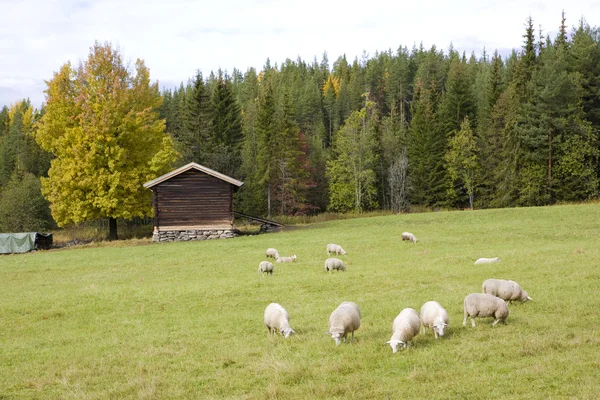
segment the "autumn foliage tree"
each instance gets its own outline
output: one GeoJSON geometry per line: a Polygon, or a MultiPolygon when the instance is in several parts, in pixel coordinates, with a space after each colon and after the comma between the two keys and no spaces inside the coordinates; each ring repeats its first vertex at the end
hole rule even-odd
{"type": "Polygon", "coordinates": [[[162,102],[157,83],[150,83],[149,71],[142,60],[136,60],[134,73],[124,65],[120,52],[109,44],[96,43],[91,49],[88,59],[73,68],[70,63],[64,64],[47,84],[45,113],[42,118],[35,138],[40,146],[54,155],[47,178],[42,178],[42,192],[51,204],[52,215],[59,226],[104,218],[109,218],[109,239],[117,239],[116,218],[128,219],[151,215],[152,211],[149,192],[143,189],[142,184],[166,172],[177,157],[171,138],[164,133],[165,121],[159,119],[157,110],[162,102]]]}

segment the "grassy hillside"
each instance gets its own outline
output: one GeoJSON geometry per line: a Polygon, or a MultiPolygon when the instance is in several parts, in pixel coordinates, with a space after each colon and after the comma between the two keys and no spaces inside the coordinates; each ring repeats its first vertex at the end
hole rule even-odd
{"type": "Polygon", "coordinates": [[[600,205],[580,205],[533,208],[400,215],[328,222],[279,233],[228,240],[113,247],[69,249],[0,257],[0,398],[251,398],[365,398],[596,398],[600,392],[600,205]],[[491,319],[479,319],[476,328],[462,328],[462,300],[468,293],[481,291],[481,282],[491,277],[517,280],[535,301],[511,306],[507,324],[490,328],[491,319]],[[393,355],[386,341],[390,339],[392,319],[405,307],[419,308],[430,298],[439,301],[450,312],[450,326],[445,337],[436,341],[430,334],[416,336],[413,347],[393,355]],[[337,346],[326,334],[329,314],[345,299],[359,304],[364,318],[354,343],[337,346]],[[262,321],[264,309],[271,302],[280,302],[289,312],[296,335],[269,337],[262,321]],[[276,264],[274,276],[259,277],[256,270],[267,247],[276,247],[282,255],[298,254],[295,264],[276,264]],[[332,241],[346,248],[346,273],[324,272],[325,245],[332,241]],[[499,256],[502,263],[474,267],[475,258],[499,256]],[[411,231],[420,239],[416,245],[400,241],[401,231],[411,231]]]}

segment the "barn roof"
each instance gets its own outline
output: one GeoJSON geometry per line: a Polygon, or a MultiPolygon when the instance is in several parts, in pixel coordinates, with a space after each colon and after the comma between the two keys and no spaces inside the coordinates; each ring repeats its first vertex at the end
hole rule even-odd
{"type": "Polygon", "coordinates": [[[239,187],[243,186],[243,182],[240,181],[228,176],[196,163],[192,162],[148,182],[143,185],[146,188],[150,188],[156,185],[174,177],[180,174],[189,170],[194,169],[205,173],[226,182],[239,187]]]}

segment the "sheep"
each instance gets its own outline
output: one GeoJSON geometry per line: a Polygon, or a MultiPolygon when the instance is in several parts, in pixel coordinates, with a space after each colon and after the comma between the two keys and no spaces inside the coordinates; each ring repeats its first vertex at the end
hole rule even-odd
{"type": "Polygon", "coordinates": [[[277,256],[276,261],[278,263],[282,263],[295,262],[296,258],[297,258],[295,254],[289,257],[279,257],[279,255],[277,256]]]}
{"type": "Polygon", "coordinates": [[[346,267],[342,261],[342,260],[335,258],[329,258],[324,262],[325,269],[328,273],[334,270],[342,271],[346,271],[346,267]]]}
{"type": "Polygon", "coordinates": [[[390,344],[393,353],[397,353],[399,344],[402,349],[407,347],[408,343],[419,333],[421,322],[419,315],[416,310],[409,308],[404,308],[394,320],[392,327],[393,333],[391,339],[385,344],[390,344]]]}
{"type": "Polygon", "coordinates": [[[492,327],[501,321],[505,323],[506,319],[509,315],[509,310],[506,302],[499,298],[489,294],[472,293],[464,298],[464,315],[463,326],[466,326],[467,320],[467,316],[470,316],[472,326],[475,327],[474,317],[495,317],[492,327]]]}
{"type": "Polygon", "coordinates": [[[268,258],[272,258],[276,259],[279,258],[279,254],[277,250],[273,248],[268,248],[266,251],[266,257],[268,258]]]}
{"type": "Polygon", "coordinates": [[[528,293],[521,288],[519,284],[511,280],[492,279],[488,279],[483,282],[482,287],[483,292],[500,298],[506,301],[510,304],[511,301],[516,301],[525,302],[529,300],[533,300],[528,294],[528,293]]]}
{"type": "Polygon", "coordinates": [[[336,244],[330,244],[327,244],[326,250],[327,248],[327,254],[335,253],[337,255],[346,255],[347,253],[342,247],[336,244]]]}
{"type": "Polygon", "coordinates": [[[474,265],[488,264],[493,263],[499,262],[501,261],[500,258],[496,257],[492,258],[480,258],[475,261],[474,265]]]}
{"type": "Polygon", "coordinates": [[[403,241],[412,241],[415,245],[417,241],[417,239],[412,233],[408,232],[404,232],[401,234],[402,240],[403,241]]]}
{"type": "Polygon", "coordinates": [[[289,314],[280,304],[276,303],[270,303],[266,308],[264,314],[264,323],[268,330],[268,334],[276,335],[277,331],[278,331],[287,339],[291,333],[297,333],[289,326],[289,314]]]}
{"type": "Polygon", "coordinates": [[[264,273],[266,273],[272,275],[274,270],[274,268],[273,264],[267,261],[261,261],[258,268],[258,272],[259,276],[261,273],[264,277],[264,273]]]}
{"type": "Polygon", "coordinates": [[[444,336],[444,330],[448,325],[448,320],[449,320],[447,311],[436,301],[427,301],[422,307],[420,313],[421,320],[424,331],[428,328],[431,328],[433,330],[435,339],[438,339],[438,336],[444,336]]]}
{"type": "Polygon", "coordinates": [[[330,335],[335,341],[336,345],[340,345],[342,337],[345,343],[348,333],[352,333],[352,342],[354,339],[354,331],[360,327],[361,321],[361,314],[357,303],[344,301],[331,313],[329,320],[329,330],[326,334],[330,335]]]}

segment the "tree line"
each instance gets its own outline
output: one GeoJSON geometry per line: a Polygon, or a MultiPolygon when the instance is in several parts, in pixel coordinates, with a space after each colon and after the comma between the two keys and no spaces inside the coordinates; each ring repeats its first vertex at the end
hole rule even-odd
{"type": "MultiPolygon", "coordinates": [[[[246,182],[234,199],[236,209],[252,215],[303,214],[328,211],[340,212],[385,209],[404,212],[412,207],[477,208],[546,205],[560,202],[589,200],[598,196],[600,173],[600,29],[588,25],[583,18],[569,32],[563,15],[555,38],[535,30],[532,18],[526,20],[522,47],[505,56],[484,51],[481,56],[461,54],[451,47],[445,52],[435,47],[403,47],[348,61],[344,55],[330,64],[325,53],[321,61],[289,60],[274,66],[268,59],[260,72],[255,69],[211,72],[206,79],[200,71],[176,89],[162,90],[163,101],[152,102],[179,156],[170,168],[194,161],[246,182]]],[[[36,121],[44,118],[48,104],[36,111],[26,100],[0,111],[0,213],[14,189],[26,177],[46,176],[52,157],[39,146],[36,121]]]]}
{"type": "Polygon", "coordinates": [[[311,63],[300,59],[273,66],[268,61],[260,72],[251,68],[244,73],[234,69],[231,75],[220,71],[204,80],[200,73],[177,89],[165,91],[161,114],[183,157],[182,162],[196,161],[246,181],[236,200],[238,209],[259,215],[303,213],[329,210],[342,212],[379,209],[408,210],[411,206],[477,208],[543,205],[569,201],[579,201],[597,197],[600,174],[598,133],[600,126],[600,44],[598,28],[592,28],[583,20],[569,33],[563,16],[557,37],[552,38],[535,31],[531,17],[526,22],[522,48],[504,58],[497,52],[480,56],[460,54],[451,47],[446,53],[436,48],[400,48],[349,62],[343,55],[329,69],[327,57],[311,63]]]}

